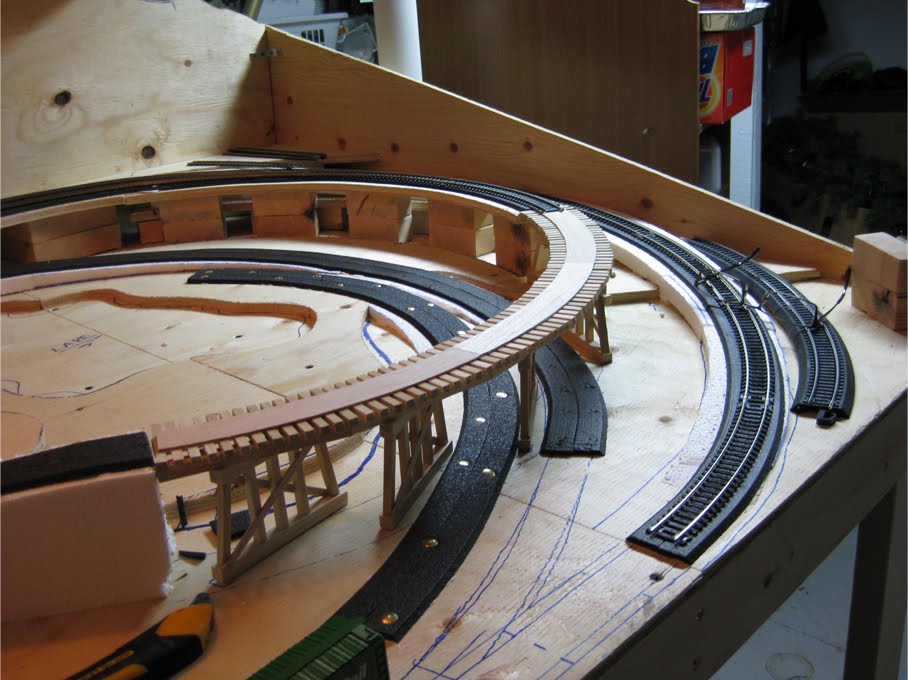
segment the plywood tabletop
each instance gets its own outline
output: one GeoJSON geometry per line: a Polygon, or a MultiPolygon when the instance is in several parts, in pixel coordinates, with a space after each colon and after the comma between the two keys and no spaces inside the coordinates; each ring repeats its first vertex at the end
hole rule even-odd
{"type": "MultiPolygon", "coordinates": [[[[606,308],[614,363],[594,370],[609,412],[608,448],[603,458],[542,458],[534,450],[517,458],[481,537],[457,573],[402,642],[386,646],[393,678],[583,677],[707,581],[717,565],[734,562],[739,547],[767,528],[762,521],[797,498],[801,488],[906,390],[906,337],[874,322],[844,301],[829,317],[844,338],[857,370],[856,404],[851,418],[821,430],[811,418],[790,416],[780,457],[753,501],[716,544],[689,569],[673,566],[630,548],[624,540],[688,479],[700,460],[689,436],[704,408],[709,361],[700,329],[693,329],[667,300],[653,297],[654,285],[621,267],[616,272],[613,304],[606,308]]],[[[299,314],[223,316],[173,309],[126,309],[99,301],[69,302],[45,311],[3,315],[3,453],[33,449],[42,435],[48,445],[99,431],[114,418],[147,418],[149,409],[216,411],[230,404],[268,399],[318,380],[405,357],[414,350],[367,321],[365,304],[328,294],[230,286],[229,299],[250,304],[293,302],[299,314]],[[86,336],[98,337],[68,351],[67,362],[37,371],[20,372],[43,349],[86,336]],[[103,365],[88,358],[101,347],[109,348],[103,365]],[[313,360],[286,361],[298,352],[313,360]],[[315,322],[306,325],[307,309],[315,313],[315,322]],[[41,399],[59,391],[66,399],[41,399]]],[[[99,658],[202,591],[211,592],[217,625],[209,651],[181,677],[245,677],[319,626],[353,594],[392,551],[419,512],[417,505],[395,531],[380,531],[382,443],[377,429],[337,445],[335,467],[350,504],[223,589],[209,582],[216,542],[206,523],[214,516],[207,479],[190,478],[162,484],[162,499],[170,513],[177,493],[192,501],[191,529],[174,533],[177,548],[207,552],[201,563],[175,557],[168,598],[3,625],[1,671],[4,678],[43,678],[67,675],[99,658]]],[[[519,286],[485,263],[449,255],[440,263],[412,246],[375,251],[363,243],[356,253],[444,271],[493,286],[519,286]]],[[[180,294],[185,275],[108,280],[102,286],[149,297],[180,294]]],[[[823,309],[833,305],[841,285],[807,280],[796,285],[823,309]]],[[[82,283],[68,291],[49,289],[11,297],[37,300],[99,288],[98,283],[82,283]]],[[[792,390],[797,378],[797,364],[787,339],[780,331],[776,336],[785,353],[792,390]]],[[[458,396],[445,405],[455,435],[462,407],[458,396]]],[[[543,399],[536,410],[536,446],[546,414],[543,399]]],[[[226,296],[206,287],[193,287],[196,298],[226,296]]],[[[307,244],[328,251],[338,246],[307,244]]]]}

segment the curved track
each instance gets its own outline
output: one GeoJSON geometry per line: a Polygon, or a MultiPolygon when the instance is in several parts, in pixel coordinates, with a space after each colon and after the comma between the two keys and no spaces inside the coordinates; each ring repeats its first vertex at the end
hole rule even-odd
{"type": "Polygon", "coordinates": [[[767,311],[777,319],[796,347],[799,367],[798,387],[792,409],[796,413],[816,411],[818,424],[831,425],[841,418],[848,419],[853,405],[855,380],[852,362],[843,341],[831,323],[820,315],[815,305],[785,279],[758,263],[733,250],[714,242],[697,239],[692,244],[726,270],[734,270],[736,276],[745,282],[767,311]]]}
{"type": "Polygon", "coordinates": [[[724,277],[710,275],[711,267],[696,251],[647,227],[599,210],[578,206],[608,233],[625,239],[654,256],[678,276],[705,305],[719,332],[726,358],[728,381],[725,411],[714,443],[692,478],[673,499],[628,538],[631,543],[689,564],[695,561],[746,506],[771,466],[777,452],[784,423],[779,406],[784,403],[782,368],[763,322],[750,306],[741,302],[741,294],[724,277]]]}

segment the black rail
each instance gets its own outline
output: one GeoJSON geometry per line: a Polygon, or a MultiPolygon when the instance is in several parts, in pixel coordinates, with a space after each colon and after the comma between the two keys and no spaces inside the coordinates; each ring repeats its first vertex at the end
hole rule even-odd
{"type": "Polygon", "coordinates": [[[196,171],[179,175],[160,175],[99,182],[11,197],[0,202],[0,216],[7,216],[27,211],[59,205],[75,201],[107,197],[113,194],[131,192],[153,192],[232,184],[309,183],[329,182],[387,184],[417,188],[455,192],[486,199],[517,210],[530,210],[542,212],[556,212],[561,210],[559,204],[544,197],[516,189],[470,180],[364,170],[330,169],[308,170],[304,169],[264,168],[257,170],[245,167],[238,169],[224,169],[213,171],[196,171]]]}
{"type": "Polygon", "coordinates": [[[650,228],[600,210],[577,206],[611,235],[627,240],[656,257],[679,277],[704,304],[719,332],[726,358],[728,386],[724,412],[715,441],[692,478],[673,499],[628,538],[631,543],[687,563],[695,561],[746,506],[773,463],[781,438],[784,421],[782,415],[784,400],[782,368],[765,327],[755,311],[741,301],[741,293],[722,275],[711,276],[712,268],[695,250],[650,228]]]}
{"type": "Polygon", "coordinates": [[[826,426],[834,424],[839,418],[848,419],[853,406],[855,381],[854,369],[845,344],[831,323],[819,313],[818,307],[786,280],[764,266],[727,247],[711,241],[696,239],[691,243],[723,269],[734,271],[734,275],[746,283],[763,308],[777,320],[791,340],[797,352],[799,371],[798,389],[791,408],[794,413],[816,412],[817,423],[826,426]]]}

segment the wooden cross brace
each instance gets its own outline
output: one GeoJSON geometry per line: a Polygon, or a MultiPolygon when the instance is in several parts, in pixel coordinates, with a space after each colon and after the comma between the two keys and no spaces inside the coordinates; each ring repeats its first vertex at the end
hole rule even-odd
{"type": "Polygon", "coordinates": [[[595,298],[591,304],[577,318],[574,329],[568,332],[564,336],[565,341],[586,361],[600,365],[605,365],[612,362],[612,354],[610,348],[607,329],[604,300],[606,293],[604,288],[595,298]]]}
{"type": "Polygon", "coordinates": [[[255,464],[240,464],[226,468],[212,470],[209,477],[216,484],[217,550],[217,562],[212,571],[214,579],[219,585],[227,585],[239,575],[307,530],[347,504],[347,493],[340,493],[326,443],[317,443],[314,451],[323,479],[323,488],[306,484],[303,461],[311,447],[287,453],[289,462],[282,471],[278,453],[265,460],[265,477],[269,494],[263,503],[255,464]],[[230,488],[241,483],[244,485],[251,524],[233,547],[230,529],[231,506],[230,488]],[[288,492],[293,494],[295,503],[288,505],[285,496],[288,492]],[[318,499],[311,503],[310,495],[318,499]]]}
{"type": "Polygon", "coordinates": [[[381,528],[389,530],[393,529],[425,488],[442,462],[450,453],[453,447],[447,436],[442,401],[438,399],[403,414],[397,419],[382,424],[380,429],[384,450],[383,510],[380,519],[381,528]],[[399,469],[399,485],[397,475],[399,469]]]}

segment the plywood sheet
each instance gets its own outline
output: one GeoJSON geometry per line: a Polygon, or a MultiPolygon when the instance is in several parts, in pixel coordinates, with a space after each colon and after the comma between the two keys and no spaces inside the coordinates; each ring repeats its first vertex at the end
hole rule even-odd
{"type": "Polygon", "coordinates": [[[216,153],[232,145],[259,146],[273,142],[268,65],[265,59],[249,59],[261,44],[263,27],[229,10],[220,10],[195,0],[125,3],[109,0],[87,4],[43,0],[39,2],[4,4],[2,28],[2,195],[6,197],[136,171],[197,156],[216,153]]]}

